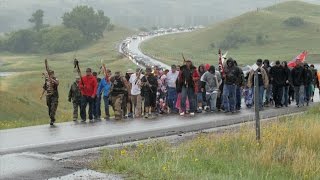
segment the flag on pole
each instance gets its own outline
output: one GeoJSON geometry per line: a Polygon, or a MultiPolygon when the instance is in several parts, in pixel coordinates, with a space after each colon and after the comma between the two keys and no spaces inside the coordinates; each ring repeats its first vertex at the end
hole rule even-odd
{"type": "Polygon", "coordinates": [[[308,53],[307,51],[304,51],[301,53],[296,57],[288,63],[288,67],[293,68],[296,66],[298,60],[298,62],[304,62],[307,57],[308,53]]]}

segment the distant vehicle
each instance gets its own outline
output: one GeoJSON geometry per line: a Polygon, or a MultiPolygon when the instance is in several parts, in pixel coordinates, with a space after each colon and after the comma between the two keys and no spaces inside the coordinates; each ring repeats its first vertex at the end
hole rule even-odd
{"type": "Polygon", "coordinates": [[[132,39],[135,40],[139,38],[137,36],[133,36],[132,39]]]}
{"type": "Polygon", "coordinates": [[[182,27],[178,28],[179,31],[183,31],[186,30],[182,27]]]}

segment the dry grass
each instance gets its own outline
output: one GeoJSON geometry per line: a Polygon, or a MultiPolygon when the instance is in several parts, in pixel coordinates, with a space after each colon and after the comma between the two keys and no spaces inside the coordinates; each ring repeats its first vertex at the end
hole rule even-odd
{"type": "Polygon", "coordinates": [[[99,162],[95,163],[96,168],[104,172],[114,172],[123,174],[132,179],[256,179],[320,179],[320,108],[319,106],[306,113],[298,116],[282,118],[275,122],[263,124],[262,133],[262,139],[259,143],[255,139],[254,127],[248,125],[244,126],[238,132],[226,132],[222,134],[217,134],[201,135],[192,140],[176,146],[165,142],[159,142],[148,144],[141,144],[136,147],[127,147],[117,150],[105,150],[99,162]]]}

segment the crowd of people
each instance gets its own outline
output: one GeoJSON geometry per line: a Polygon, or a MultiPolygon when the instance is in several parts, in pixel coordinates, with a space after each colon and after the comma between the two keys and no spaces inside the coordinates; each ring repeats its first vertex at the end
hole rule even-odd
{"type": "MultiPolygon", "coordinates": [[[[268,60],[257,59],[256,63],[257,69],[248,71],[244,73],[233,58],[229,58],[224,65],[216,67],[208,64],[198,66],[198,68],[194,66],[191,60],[187,60],[180,66],[172,65],[170,70],[156,67],[152,68],[148,67],[144,69],[138,68],[135,71],[129,70],[123,76],[120,71],[113,72],[107,68],[104,74],[104,78],[100,79],[97,74],[87,67],[85,76],[77,78],[70,88],[68,101],[73,103],[73,120],[78,121],[78,110],[80,110],[80,118],[84,123],[87,119],[87,114],[90,121],[101,119],[102,115],[106,120],[110,119],[110,114],[109,107],[111,106],[114,112],[115,120],[120,120],[124,118],[147,118],[154,117],[160,114],[179,114],[183,116],[187,114],[193,116],[197,113],[207,112],[214,113],[218,111],[222,111],[226,113],[235,113],[241,109],[243,98],[247,108],[251,108],[255,103],[253,98],[254,76],[258,76],[259,107],[261,111],[265,107],[273,106],[276,108],[286,107],[294,101],[297,107],[308,105],[313,99],[315,88],[319,88],[319,83],[320,75],[313,66],[297,61],[295,68],[289,68],[286,62],[275,61],[272,66],[268,60]],[[101,111],[101,103],[103,99],[105,109],[103,113],[101,111]]],[[[43,88],[47,93],[47,103],[51,120],[51,126],[54,123],[58,100],[58,87],[59,83],[58,79],[54,76],[54,72],[50,71],[43,88]]]]}

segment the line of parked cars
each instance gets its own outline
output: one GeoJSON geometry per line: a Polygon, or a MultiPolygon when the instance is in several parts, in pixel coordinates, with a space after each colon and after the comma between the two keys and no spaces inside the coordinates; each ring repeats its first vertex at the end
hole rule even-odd
{"type": "Polygon", "coordinates": [[[131,37],[126,38],[122,43],[120,48],[121,48],[122,53],[136,64],[141,67],[152,67],[156,66],[164,69],[164,67],[162,67],[160,63],[154,63],[156,62],[150,60],[148,57],[142,56],[139,55],[133,52],[129,49],[129,46],[131,42],[136,40],[139,38],[141,38],[149,36],[154,36],[167,34],[181,32],[186,32],[193,31],[200,28],[203,28],[203,26],[193,26],[195,27],[182,28],[184,27],[174,28],[160,28],[157,30],[155,30],[147,32],[141,32],[137,35],[134,35],[131,37]]]}

